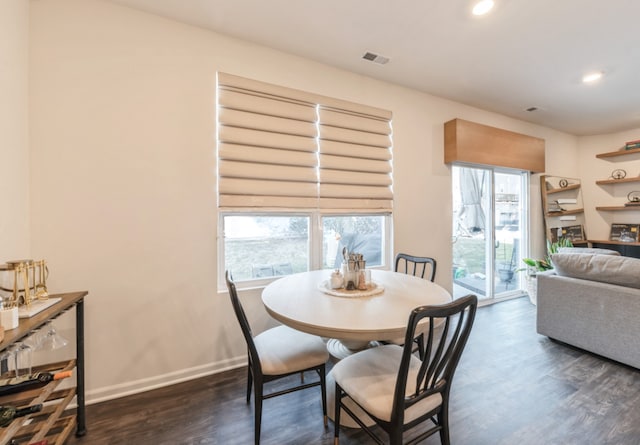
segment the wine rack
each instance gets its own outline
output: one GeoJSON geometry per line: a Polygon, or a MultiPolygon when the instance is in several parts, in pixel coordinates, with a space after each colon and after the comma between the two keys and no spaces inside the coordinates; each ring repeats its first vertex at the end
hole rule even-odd
{"type": "Polygon", "coordinates": [[[80,292],[53,295],[50,297],[60,297],[61,301],[29,318],[20,319],[19,327],[5,332],[5,336],[0,345],[0,351],[5,350],[15,343],[25,338],[35,330],[41,327],[48,321],[75,307],[76,315],[76,358],[68,360],[34,367],[33,372],[53,372],[75,370],[76,387],[59,388],[64,380],[52,381],[41,387],[8,395],[0,396],[0,405],[25,406],[39,404],[44,404],[42,411],[15,419],[5,428],[0,429],[0,445],[8,445],[13,440],[22,445],[46,440],[49,445],[63,445],[75,428],[77,437],[86,435],[84,369],[84,298],[88,292],[80,292]],[[75,409],[68,408],[75,396],[77,405],[75,409]]]}

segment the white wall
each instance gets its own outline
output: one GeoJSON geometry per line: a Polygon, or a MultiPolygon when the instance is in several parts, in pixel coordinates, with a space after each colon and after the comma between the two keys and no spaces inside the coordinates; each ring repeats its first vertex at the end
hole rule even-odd
{"type": "MultiPolygon", "coordinates": [[[[215,142],[215,75],[218,70],[392,110],[394,114],[395,222],[395,251],[403,250],[439,258],[437,282],[451,289],[451,223],[450,168],[443,164],[443,123],[456,117],[545,138],[550,171],[561,171],[576,155],[575,137],[441,99],[197,28],[94,0],[51,0],[31,2],[31,94],[33,255],[50,260],[51,286],[58,291],[86,289],[91,292],[86,301],[88,400],[97,400],[210,372],[243,362],[246,351],[225,293],[217,293],[215,142]]],[[[259,329],[270,322],[260,302],[258,289],[243,295],[248,315],[259,329]]],[[[532,208],[540,209],[538,194],[534,189],[532,208]]],[[[533,219],[542,220],[538,209],[533,219]]]]}
{"type": "Polygon", "coordinates": [[[0,188],[3,192],[0,211],[0,262],[24,258],[30,256],[29,235],[29,161],[28,138],[28,75],[29,2],[21,0],[2,0],[0,4],[0,188]]]}

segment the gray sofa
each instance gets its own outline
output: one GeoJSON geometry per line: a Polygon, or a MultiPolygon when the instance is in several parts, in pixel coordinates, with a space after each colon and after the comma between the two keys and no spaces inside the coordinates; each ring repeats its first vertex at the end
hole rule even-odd
{"type": "Polygon", "coordinates": [[[538,274],[537,311],[537,333],[634,367],[640,369],[640,259],[618,256],[577,253],[559,253],[552,255],[554,270],[538,274]]]}

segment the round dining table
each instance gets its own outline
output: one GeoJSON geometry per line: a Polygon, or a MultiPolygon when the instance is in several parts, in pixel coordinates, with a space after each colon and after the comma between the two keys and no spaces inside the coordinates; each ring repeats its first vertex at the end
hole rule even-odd
{"type": "MultiPolygon", "coordinates": [[[[389,271],[371,269],[372,284],[370,291],[355,291],[333,290],[329,286],[331,270],[312,271],[288,275],[269,284],[262,292],[262,300],[267,311],[273,318],[294,329],[327,338],[327,349],[334,358],[339,360],[358,351],[378,344],[378,340],[404,339],[411,311],[418,306],[444,304],[453,300],[448,291],[433,282],[411,275],[389,271]]],[[[327,395],[328,415],[333,420],[335,388],[333,377],[330,371],[327,376],[327,395]]],[[[375,423],[356,405],[347,398],[345,402],[369,427],[375,423]]],[[[340,425],[353,428],[360,427],[349,416],[343,413],[340,425]]]]}
{"type": "Polygon", "coordinates": [[[425,305],[436,305],[451,302],[451,295],[444,288],[430,281],[411,275],[383,270],[371,269],[372,286],[370,291],[354,291],[334,290],[329,287],[331,270],[319,270],[288,275],[269,284],[262,292],[263,303],[268,313],[274,318],[284,324],[301,331],[328,338],[327,346],[331,355],[339,359],[359,350],[366,348],[372,341],[398,339],[404,337],[410,314],[414,308],[425,305]]]}

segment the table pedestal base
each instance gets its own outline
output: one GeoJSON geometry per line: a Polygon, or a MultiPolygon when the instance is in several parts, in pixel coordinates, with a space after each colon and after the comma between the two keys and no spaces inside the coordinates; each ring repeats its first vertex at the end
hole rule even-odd
{"type": "Polygon", "coordinates": [[[356,341],[333,339],[329,339],[327,342],[327,349],[332,357],[338,360],[343,359],[355,353],[368,348],[378,346],[381,344],[376,341],[356,341]]]}

